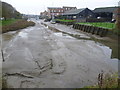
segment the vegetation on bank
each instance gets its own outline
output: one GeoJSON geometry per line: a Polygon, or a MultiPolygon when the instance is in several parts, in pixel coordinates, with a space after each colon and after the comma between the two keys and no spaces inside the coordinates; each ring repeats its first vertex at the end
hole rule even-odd
{"type": "Polygon", "coordinates": [[[56,19],[56,21],[68,22],[75,22],[75,20],[70,20],[60,19],[56,19]]]}
{"type": "Polygon", "coordinates": [[[7,82],[5,78],[3,76],[2,81],[2,88],[8,88],[7,82]]]}
{"type": "MultiPolygon", "coordinates": [[[[108,89],[113,90],[119,90],[120,87],[118,83],[118,76],[119,75],[115,74],[110,75],[112,74],[107,74],[103,75],[103,73],[102,73],[98,75],[98,83],[96,85],[92,86],[87,86],[83,88],[82,89],[83,90],[95,90],[93,89],[97,90],[95,89],[100,90],[110,90],[108,89]]],[[[76,89],[73,90],[82,90],[80,89],[82,88],[78,88],[76,89]]]]}
{"type": "Polygon", "coordinates": [[[31,21],[23,20],[22,19],[20,20],[16,19],[18,20],[7,20],[9,21],[5,20],[4,22],[4,19],[2,23],[3,23],[2,29],[2,33],[4,33],[10,31],[15,31],[16,30],[25,28],[29,26],[34,26],[35,24],[35,23],[31,21]]]}
{"type": "Polygon", "coordinates": [[[93,26],[106,28],[111,29],[115,28],[115,24],[113,23],[100,22],[95,22],[93,23],[87,22],[83,23],[77,23],[79,24],[92,25],[93,26]]]}
{"type": "Polygon", "coordinates": [[[120,14],[120,8],[118,8],[117,12],[118,14],[116,18],[115,28],[113,32],[116,33],[120,35],[120,17],[119,12],[120,14]]]}
{"type": "Polygon", "coordinates": [[[118,21],[117,23],[116,21],[115,28],[114,27],[113,32],[119,35],[120,35],[120,21],[118,21]]]}
{"type": "Polygon", "coordinates": [[[113,75],[109,74],[105,74],[105,75],[102,73],[101,72],[98,76],[98,83],[97,84],[93,86],[88,86],[84,88],[107,88],[105,89],[110,88],[117,88],[115,89],[120,88],[119,84],[118,83],[118,74],[111,74],[113,75]]]}
{"type": "Polygon", "coordinates": [[[10,25],[11,24],[16,22],[20,20],[21,19],[9,19],[7,20],[1,20],[0,22],[0,26],[10,25]]]}
{"type": "Polygon", "coordinates": [[[25,20],[22,19],[22,14],[15,9],[12,5],[5,2],[1,2],[0,0],[1,5],[0,3],[0,7],[2,7],[2,11],[0,9],[0,12],[2,12],[2,14],[0,17],[0,28],[2,28],[2,32],[1,30],[0,33],[4,33],[10,31],[12,31],[25,28],[29,26],[33,26],[36,24],[34,22],[25,20]]]}

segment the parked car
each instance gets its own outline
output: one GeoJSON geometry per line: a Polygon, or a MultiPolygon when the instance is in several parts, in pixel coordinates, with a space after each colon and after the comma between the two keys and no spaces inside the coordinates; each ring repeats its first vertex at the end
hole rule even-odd
{"type": "Polygon", "coordinates": [[[113,19],[112,18],[111,23],[115,23],[116,21],[117,20],[113,19]]]}
{"type": "Polygon", "coordinates": [[[44,19],[44,22],[47,22],[47,19],[44,19]]]}

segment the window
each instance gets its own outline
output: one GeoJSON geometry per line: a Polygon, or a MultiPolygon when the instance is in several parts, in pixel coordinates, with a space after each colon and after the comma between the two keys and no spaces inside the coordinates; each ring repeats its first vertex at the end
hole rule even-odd
{"type": "Polygon", "coordinates": [[[61,12],[61,10],[58,11],[61,12]]]}
{"type": "Polygon", "coordinates": [[[53,12],[53,10],[50,11],[53,12]]]}

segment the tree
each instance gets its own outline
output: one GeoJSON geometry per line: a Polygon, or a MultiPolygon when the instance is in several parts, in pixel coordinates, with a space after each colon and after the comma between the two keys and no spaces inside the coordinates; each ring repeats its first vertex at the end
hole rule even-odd
{"type": "Polygon", "coordinates": [[[22,18],[21,14],[11,5],[5,2],[2,2],[2,17],[6,18],[4,19],[7,20],[5,19],[16,18],[22,18]]]}

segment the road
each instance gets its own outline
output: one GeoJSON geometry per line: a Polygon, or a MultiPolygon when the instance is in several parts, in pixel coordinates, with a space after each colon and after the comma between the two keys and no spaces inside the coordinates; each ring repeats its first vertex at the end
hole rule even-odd
{"type": "MultiPolygon", "coordinates": [[[[112,73],[117,72],[117,60],[114,60],[116,64],[110,64],[112,60],[110,57],[111,53],[111,49],[96,42],[92,40],[78,39],[67,34],[61,32],[53,31],[41,24],[42,21],[38,20],[39,21],[35,20],[33,21],[37,24],[33,27],[29,27],[21,30],[17,32],[10,32],[3,34],[3,45],[2,49],[4,54],[5,62],[2,63],[3,73],[3,74],[7,81],[8,85],[8,87],[17,88],[78,88],[90,85],[93,85],[97,83],[97,78],[98,74],[102,71],[105,73],[112,73]],[[104,52],[107,51],[109,52],[104,52]]],[[[80,34],[86,38],[90,37],[84,34],[80,34]]]]}

